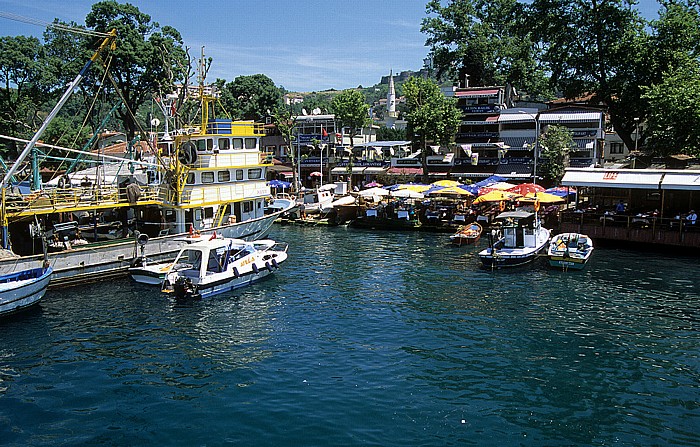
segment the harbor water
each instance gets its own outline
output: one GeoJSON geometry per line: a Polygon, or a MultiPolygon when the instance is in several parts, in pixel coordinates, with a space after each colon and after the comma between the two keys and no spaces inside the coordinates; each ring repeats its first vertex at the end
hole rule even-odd
{"type": "Polygon", "coordinates": [[[0,321],[0,445],[17,446],[133,445],[380,446],[700,446],[700,265],[697,258],[597,247],[587,268],[579,272],[552,271],[543,260],[524,268],[496,271],[481,269],[476,252],[487,244],[484,239],[475,246],[452,247],[446,234],[375,232],[342,228],[312,228],[274,226],[270,237],[290,243],[290,258],[274,276],[248,288],[205,300],[174,302],[156,289],[124,279],[48,291],[38,308],[0,321]]]}

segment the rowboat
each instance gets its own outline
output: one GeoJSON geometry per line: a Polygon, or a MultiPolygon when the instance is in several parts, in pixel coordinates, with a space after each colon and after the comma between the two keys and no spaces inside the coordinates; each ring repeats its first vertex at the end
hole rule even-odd
{"type": "Polygon", "coordinates": [[[472,244],[478,241],[480,238],[483,230],[481,225],[476,222],[467,225],[463,225],[458,228],[457,232],[450,236],[451,242],[457,246],[472,244]]]}
{"type": "Polygon", "coordinates": [[[6,315],[20,311],[38,303],[44,295],[51,278],[53,271],[51,267],[44,268],[44,267],[20,271],[0,276],[0,316],[6,315]]]}

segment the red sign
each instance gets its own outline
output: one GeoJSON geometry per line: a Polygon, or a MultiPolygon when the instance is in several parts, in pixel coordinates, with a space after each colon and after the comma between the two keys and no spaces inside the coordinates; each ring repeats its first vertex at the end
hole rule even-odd
{"type": "Polygon", "coordinates": [[[618,172],[605,172],[603,176],[603,180],[616,180],[618,175],[618,172]]]}

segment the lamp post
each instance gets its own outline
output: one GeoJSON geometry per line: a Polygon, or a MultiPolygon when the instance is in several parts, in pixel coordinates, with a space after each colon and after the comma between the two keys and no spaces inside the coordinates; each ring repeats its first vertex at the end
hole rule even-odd
{"type": "Polygon", "coordinates": [[[639,117],[635,117],[634,119],[635,123],[635,151],[637,151],[638,146],[638,142],[639,124],[639,117]]]}
{"type": "Polygon", "coordinates": [[[539,113],[535,114],[529,113],[521,110],[517,113],[525,114],[534,120],[535,124],[535,138],[533,150],[533,157],[534,161],[533,166],[533,183],[537,184],[537,165],[539,149],[539,143],[540,125],[538,117],[539,113]]]}

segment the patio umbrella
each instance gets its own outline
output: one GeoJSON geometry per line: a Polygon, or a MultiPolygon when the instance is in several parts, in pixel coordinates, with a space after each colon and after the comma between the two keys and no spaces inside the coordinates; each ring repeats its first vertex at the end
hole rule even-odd
{"type": "Polygon", "coordinates": [[[365,185],[365,188],[380,187],[384,186],[383,185],[377,182],[373,181],[365,185]]]}
{"type": "Polygon", "coordinates": [[[436,189],[428,193],[428,195],[453,195],[466,197],[473,196],[470,192],[464,189],[457,186],[453,186],[451,187],[447,187],[439,189],[436,189]]]}
{"type": "Polygon", "coordinates": [[[432,183],[433,186],[452,187],[460,185],[460,182],[452,180],[439,180],[432,183]]]}
{"type": "Polygon", "coordinates": [[[514,187],[518,186],[517,185],[505,182],[497,182],[487,187],[490,189],[507,191],[514,187]]]}
{"type": "Polygon", "coordinates": [[[309,174],[309,176],[314,177],[321,177],[322,175],[322,173],[318,171],[314,171],[309,174]]]}
{"type": "Polygon", "coordinates": [[[380,197],[387,196],[391,193],[387,189],[376,187],[372,188],[371,188],[363,190],[359,192],[359,195],[363,197],[377,196],[380,197]]]}
{"type": "Polygon", "coordinates": [[[516,186],[507,190],[508,191],[517,193],[525,196],[529,193],[540,192],[544,192],[545,188],[541,186],[534,183],[523,183],[516,186]]]}
{"type": "Polygon", "coordinates": [[[413,190],[407,189],[398,189],[400,190],[392,191],[390,195],[394,197],[405,198],[420,199],[424,198],[424,194],[421,193],[413,190]]]}
{"type": "Polygon", "coordinates": [[[565,202],[564,198],[551,194],[544,192],[540,192],[536,193],[528,193],[525,197],[525,199],[534,201],[538,201],[541,203],[560,203],[565,202]]]}
{"type": "Polygon", "coordinates": [[[432,186],[430,185],[418,184],[404,184],[399,187],[399,189],[405,189],[417,192],[424,192],[432,188],[432,186]]]}
{"type": "Polygon", "coordinates": [[[487,202],[496,202],[514,199],[522,196],[520,194],[507,192],[507,191],[494,190],[478,197],[474,201],[475,205],[476,204],[487,202]]]}
{"type": "Polygon", "coordinates": [[[565,198],[570,194],[574,199],[577,193],[576,188],[572,187],[565,187],[559,186],[561,187],[556,187],[550,188],[545,190],[545,192],[551,194],[565,198]]]}
{"type": "Polygon", "coordinates": [[[276,189],[286,189],[290,187],[291,183],[279,180],[270,180],[272,181],[268,182],[268,186],[269,186],[276,189]]]}

